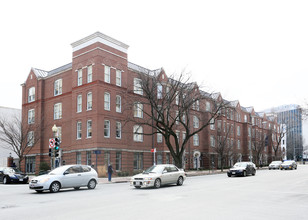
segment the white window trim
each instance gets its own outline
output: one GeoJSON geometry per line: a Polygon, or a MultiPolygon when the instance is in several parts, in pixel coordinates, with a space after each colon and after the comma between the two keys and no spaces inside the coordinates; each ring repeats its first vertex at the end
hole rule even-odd
{"type": "Polygon", "coordinates": [[[88,92],[87,95],[87,111],[89,111],[93,109],[93,97],[92,92],[88,92]],[[91,101],[89,102],[89,95],[91,97],[91,101]],[[88,104],[90,103],[90,105],[88,104]]]}
{"type": "Polygon", "coordinates": [[[62,85],[62,79],[57,79],[54,83],[54,96],[57,96],[62,94],[62,87],[63,83],[62,85]],[[58,91],[58,93],[55,92],[58,91]]]}
{"type": "Polygon", "coordinates": [[[76,126],[76,139],[78,140],[82,139],[82,122],[81,121],[77,121],[76,126]],[[79,125],[80,123],[80,130],[78,129],[79,125]],[[79,130],[80,132],[80,138],[79,135],[79,130]]]}
{"type": "Polygon", "coordinates": [[[93,134],[92,124],[92,120],[87,120],[87,139],[88,139],[92,138],[93,134]],[[91,125],[91,136],[89,136],[89,129],[90,131],[89,126],[89,121],[91,125]]]}
{"type": "Polygon", "coordinates": [[[110,138],[110,121],[108,120],[104,120],[104,138],[110,138]],[[105,136],[105,123],[108,122],[108,127],[109,125],[108,130],[108,134],[109,135],[105,136]]]}
{"type": "Polygon", "coordinates": [[[122,81],[122,71],[117,69],[116,72],[116,85],[121,87],[122,81]],[[119,78],[119,82],[118,84],[118,80],[119,78]]]}
{"type": "Polygon", "coordinates": [[[104,110],[110,111],[110,104],[111,98],[110,93],[106,92],[104,94],[104,110]],[[106,94],[109,98],[107,99],[109,99],[108,102],[106,100],[106,94]],[[107,107],[106,104],[107,103],[108,103],[107,107]]]}
{"type": "Polygon", "coordinates": [[[116,133],[118,129],[117,130],[117,125],[119,125],[119,131],[120,137],[117,137],[117,135],[116,135],[116,139],[121,139],[122,137],[122,129],[121,125],[122,127],[121,122],[116,122],[116,133]]]}
{"type": "Polygon", "coordinates": [[[77,111],[75,112],[79,113],[82,112],[82,95],[80,94],[78,95],[77,96],[77,111]],[[79,102],[80,100],[80,104],[79,102]]]}
{"type": "Polygon", "coordinates": [[[109,83],[110,83],[111,70],[110,66],[105,65],[104,68],[104,82],[109,83]]]}
{"type": "Polygon", "coordinates": [[[121,113],[121,106],[122,106],[121,102],[122,100],[120,95],[117,95],[116,98],[116,112],[121,113]],[[118,99],[118,97],[120,101],[119,104],[119,108],[117,107],[118,103],[117,104],[118,99]]]}

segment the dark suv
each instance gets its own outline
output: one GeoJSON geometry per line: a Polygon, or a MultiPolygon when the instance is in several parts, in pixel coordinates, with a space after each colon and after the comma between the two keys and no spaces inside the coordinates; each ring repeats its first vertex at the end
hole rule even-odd
{"type": "Polygon", "coordinates": [[[250,175],[250,174],[254,176],[256,174],[256,170],[255,165],[251,162],[237,162],[233,167],[229,169],[227,173],[228,177],[235,176],[243,176],[250,175]]]}

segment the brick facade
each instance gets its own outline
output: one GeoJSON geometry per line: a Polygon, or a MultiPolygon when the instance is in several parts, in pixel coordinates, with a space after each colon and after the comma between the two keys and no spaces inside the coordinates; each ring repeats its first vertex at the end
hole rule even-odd
{"type": "MultiPolygon", "coordinates": [[[[73,49],[72,62],[49,72],[32,68],[26,81],[23,85],[22,107],[23,123],[27,126],[40,126],[39,140],[27,154],[27,158],[22,166],[28,172],[38,172],[39,164],[44,161],[50,164],[50,158],[48,154],[48,140],[54,136],[51,129],[54,124],[60,129],[62,155],[60,159],[61,164],[72,164],[76,163],[89,164],[94,164],[100,175],[104,177],[107,163],[111,162],[118,174],[129,173],[149,167],[153,164],[152,139],[157,150],[156,161],[161,159],[163,163],[173,162],[163,139],[162,143],[157,143],[157,136],[143,136],[143,142],[136,142],[133,138],[133,123],[125,123],[125,120],[130,113],[125,110],[124,106],[129,102],[134,83],[134,78],[138,78],[140,67],[127,61],[127,50],[128,46],[116,40],[98,32],[72,44],[73,49]],[[34,109],[35,117],[33,125],[28,123],[28,113],[30,109],[34,109]],[[110,124],[110,137],[104,137],[104,125],[107,120],[110,124]],[[56,80],[62,81],[61,92],[55,95],[56,80]],[[116,122],[121,123],[121,138],[116,136],[116,122]],[[35,87],[34,101],[29,101],[29,89],[35,87]],[[110,96],[110,110],[105,109],[106,101],[105,94],[110,96]],[[121,97],[121,110],[116,109],[116,96],[121,97]],[[77,134],[77,123],[81,123],[81,139],[77,134]],[[105,71],[110,70],[110,81],[106,80],[105,71]],[[92,124],[90,137],[87,131],[88,123],[92,124]],[[117,85],[117,77],[121,75],[121,85],[117,85]],[[57,105],[62,106],[59,112],[55,113],[57,105]],[[92,76],[89,82],[88,76],[92,67],[92,76]],[[92,97],[91,108],[88,102],[90,96],[92,97]],[[62,115],[55,120],[55,114],[62,115]],[[93,154],[99,149],[100,154],[93,154]],[[78,74],[82,75],[78,82],[78,74]]],[[[262,133],[268,133],[269,128],[264,126],[265,122],[269,125],[279,127],[275,119],[271,119],[261,114],[254,112],[253,108],[245,108],[240,106],[239,102],[231,102],[230,108],[234,109],[230,117],[226,114],[216,120],[215,129],[207,127],[199,134],[199,146],[194,146],[192,139],[187,147],[185,157],[185,169],[193,169],[195,165],[194,151],[202,153],[198,159],[198,167],[208,168],[212,162],[218,167],[217,155],[210,145],[210,135],[217,136],[217,121],[221,121],[221,127],[233,125],[233,130],[229,138],[233,140],[235,153],[232,160],[227,161],[224,167],[239,160],[238,155],[242,155],[241,160],[249,160],[248,140],[252,138],[248,136],[248,129],[257,130],[262,133]],[[240,136],[237,135],[237,126],[240,130],[240,136]],[[239,139],[240,147],[236,147],[239,139]],[[252,117],[256,122],[252,122],[252,117]]],[[[269,163],[272,159],[272,150],[270,146],[264,154],[268,156],[264,164],[269,163]]],[[[209,117],[204,113],[197,113],[201,118],[209,117]]],[[[219,93],[217,98],[222,98],[219,93]]]]}

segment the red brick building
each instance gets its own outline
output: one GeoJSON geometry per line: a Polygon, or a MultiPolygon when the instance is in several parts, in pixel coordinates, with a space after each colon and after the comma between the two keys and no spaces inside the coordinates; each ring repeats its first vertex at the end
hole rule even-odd
{"type": "MultiPolygon", "coordinates": [[[[32,68],[23,86],[22,110],[23,122],[28,127],[39,128],[39,132],[32,132],[27,136],[34,139],[32,148],[26,156],[23,166],[27,173],[37,173],[39,164],[44,161],[50,163],[48,142],[53,136],[52,128],[54,124],[59,128],[56,135],[60,136],[62,153],[59,159],[59,164],[73,164],[73,163],[94,165],[98,170],[100,175],[104,175],[105,165],[111,162],[119,175],[124,172],[132,173],[137,170],[141,170],[152,165],[153,161],[152,147],[157,148],[156,159],[157,163],[172,163],[172,159],[161,137],[157,137],[134,135],[134,124],[124,122],[128,114],[124,107],[129,100],[130,92],[138,81],[138,73],[148,69],[128,62],[127,55],[128,46],[121,42],[98,32],[71,44],[73,49],[72,62],[51,71],[45,71],[32,68]]],[[[213,125],[207,127],[194,139],[189,143],[185,153],[185,165],[187,169],[196,167],[207,168],[213,162],[216,167],[220,166],[217,154],[214,149],[217,142],[217,136],[223,135],[228,127],[231,131],[228,136],[228,143],[234,147],[234,154],[228,160],[224,166],[230,165],[239,160],[248,160],[254,156],[249,147],[253,141],[259,139],[275,127],[275,132],[279,132],[279,127],[275,119],[269,118],[265,115],[254,112],[253,108],[243,108],[238,101],[229,102],[229,110],[220,116],[213,125]]],[[[263,153],[262,163],[267,164],[272,160],[273,154],[270,141],[263,153]]],[[[200,108],[208,108],[213,100],[222,98],[220,94],[209,95],[209,102],[200,104],[200,108]]],[[[158,72],[166,76],[163,70],[159,68],[158,72]]],[[[196,113],[205,118],[206,114],[196,113]]],[[[143,113],[137,111],[135,117],[143,113]]]]}

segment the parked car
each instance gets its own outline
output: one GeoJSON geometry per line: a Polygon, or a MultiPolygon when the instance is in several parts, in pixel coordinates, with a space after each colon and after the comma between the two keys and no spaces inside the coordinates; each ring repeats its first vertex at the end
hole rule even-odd
{"type": "Polygon", "coordinates": [[[29,180],[29,177],[25,174],[21,172],[18,168],[6,167],[0,167],[0,182],[3,182],[3,184],[16,183],[20,183],[27,184],[29,180]]]}
{"type": "Polygon", "coordinates": [[[132,177],[130,181],[130,185],[135,187],[137,188],[146,187],[150,187],[159,188],[163,185],[172,184],[182,185],[184,181],[186,178],[186,174],[183,169],[178,169],[175,165],[169,164],[163,164],[161,165],[155,165],[147,169],[142,173],[136,175],[132,177]]]}
{"type": "Polygon", "coordinates": [[[274,169],[280,169],[280,165],[282,164],[282,161],[272,161],[269,165],[269,170],[274,169]]]}
{"type": "Polygon", "coordinates": [[[227,171],[227,175],[228,177],[235,176],[245,176],[250,175],[250,174],[254,176],[256,173],[256,167],[254,163],[250,162],[238,162],[234,164],[234,166],[227,171]]]}
{"type": "Polygon", "coordinates": [[[88,187],[88,189],[94,189],[98,182],[98,176],[96,171],[89,166],[83,165],[66,165],[57,168],[45,175],[38,176],[31,180],[30,185],[29,183],[29,188],[38,192],[43,192],[44,190],[48,190],[53,193],[57,192],[61,189],[66,188],[73,188],[77,190],[81,187],[88,187]]]}
{"type": "Polygon", "coordinates": [[[283,162],[280,166],[280,170],[286,169],[285,170],[291,169],[289,170],[297,169],[297,165],[295,161],[293,160],[287,160],[283,162]]]}

